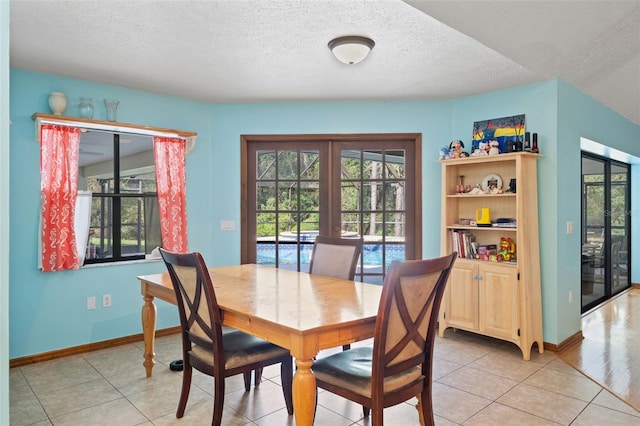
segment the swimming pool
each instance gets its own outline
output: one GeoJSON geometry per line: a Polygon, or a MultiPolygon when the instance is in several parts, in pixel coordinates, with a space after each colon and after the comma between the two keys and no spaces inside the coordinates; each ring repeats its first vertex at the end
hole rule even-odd
{"type": "MultiPolygon", "coordinates": [[[[384,245],[380,243],[364,243],[362,253],[365,269],[374,268],[383,266],[383,250],[385,269],[388,268],[393,260],[405,260],[404,243],[390,243],[388,242],[384,245]]],[[[257,244],[257,264],[270,265],[276,264],[276,245],[272,242],[261,242],[257,244]]],[[[288,244],[278,244],[279,265],[297,264],[297,260],[298,244],[294,243],[288,244]]],[[[309,242],[301,242],[299,246],[300,248],[300,258],[301,270],[308,270],[308,266],[313,248],[313,243],[309,242]]]]}

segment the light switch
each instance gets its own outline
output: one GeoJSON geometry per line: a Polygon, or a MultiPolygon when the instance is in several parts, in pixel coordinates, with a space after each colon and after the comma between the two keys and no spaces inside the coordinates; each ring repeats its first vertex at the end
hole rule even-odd
{"type": "Polygon", "coordinates": [[[230,220],[221,220],[220,223],[220,230],[223,231],[233,231],[236,229],[235,222],[236,221],[230,220]]]}
{"type": "Polygon", "coordinates": [[[574,232],[574,222],[572,221],[568,221],[567,224],[567,234],[573,234],[574,232]]]}

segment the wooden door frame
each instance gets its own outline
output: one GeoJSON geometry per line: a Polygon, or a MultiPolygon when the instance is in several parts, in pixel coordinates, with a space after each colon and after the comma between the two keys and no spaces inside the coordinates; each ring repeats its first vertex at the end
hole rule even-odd
{"type": "MultiPolygon", "coordinates": [[[[241,166],[240,181],[241,195],[240,204],[241,258],[241,264],[248,263],[250,238],[248,224],[248,180],[249,174],[247,157],[249,144],[264,142],[272,143],[281,142],[303,142],[307,143],[330,142],[363,142],[361,143],[384,141],[409,141],[414,143],[414,159],[406,158],[406,161],[414,160],[412,165],[415,172],[414,193],[405,195],[409,201],[406,205],[413,205],[414,227],[410,240],[405,234],[405,244],[412,239],[415,259],[422,259],[422,178],[421,157],[422,133],[378,133],[376,134],[299,134],[277,135],[272,134],[264,135],[241,135],[240,146],[240,160],[241,166]]],[[[329,173],[329,180],[328,184],[331,185],[331,173],[329,173]]],[[[333,165],[329,164],[329,172],[333,165]]],[[[329,161],[333,161],[330,154],[329,161]]]]}

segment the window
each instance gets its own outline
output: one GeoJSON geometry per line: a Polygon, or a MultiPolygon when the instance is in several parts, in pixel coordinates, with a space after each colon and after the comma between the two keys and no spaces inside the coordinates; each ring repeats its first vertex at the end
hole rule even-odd
{"type": "Polygon", "coordinates": [[[87,131],[82,133],[80,141],[79,166],[79,189],[92,192],[90,227],[85,258],[86,264],[142,259],[161,243],[153,147],[153,138],[149,136],[96,131],[87,131]]]}

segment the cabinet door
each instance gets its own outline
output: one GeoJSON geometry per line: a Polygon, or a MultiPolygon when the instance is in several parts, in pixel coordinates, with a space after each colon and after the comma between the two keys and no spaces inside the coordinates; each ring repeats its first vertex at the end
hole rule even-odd
{"type": "Polygon", "coordinates": [[[479,288],[479,329],[482,333],[496,337],[512,340],[518,340],[518,289],[519,285],[516,268],[497,264],[480,264],[478,268],[479,288]]]}
{"type": "Polygon", "coordinates": [[[457,262],[455,266],[452,268],[447,286],[444,310],[445,310],[445,320],[448,325],[474,331],[478,330],[478,288],[475,276],[476,267],[470,263],[457,262]]]}

